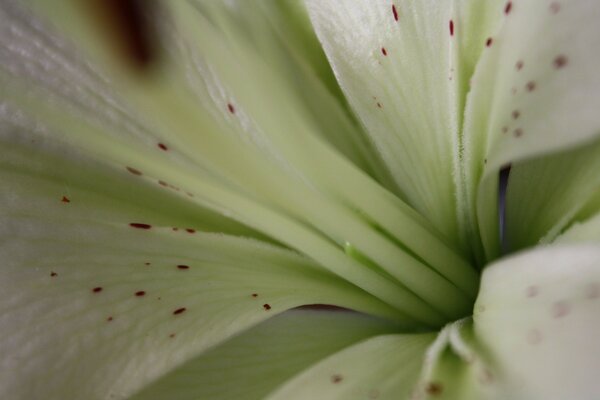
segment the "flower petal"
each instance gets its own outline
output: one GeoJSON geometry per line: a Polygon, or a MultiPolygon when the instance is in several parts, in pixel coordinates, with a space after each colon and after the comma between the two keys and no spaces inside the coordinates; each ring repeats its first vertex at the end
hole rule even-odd
{"type": "Polygon", "coordinates": [[[597,3],[586,1],[557,1],[535,0],[526,2],[507,1],[505,11],[505,22],[495,38],[493,47],[483,54],[472,81],[473,87],[467,102],[464,132],[465,138],[466,192],[470,202],[478,208],[477,217],[471,217],[479,226],[488,258],[495,258],[499,253],[497,210],[498,171],[513,162],[574,147],[592,141],[600,132],[600,120],[597,116],[597,107],[600,101],[600,76],[597,72],[598,53],[589,50],[600,46],[600,28],[596,21],[600,16],[600,8],[597,3]]]}
{"type": "Polygon", "coordinates": [[[347,348],[323,360],[299,374],[269,396],[268,400],[287,399],[403,399],[410,395],[418,378],[423,361],[423,356],[428,346],[435,338],[435,334],[397,334],[377,336],[347,348]]]}
{"type": "MultiPolygon", "coordinates": [[[[469,79],[478,56],[485,47],[485,41],[499,18],[493,18],[495,2],[451,1],[442,2],[426,1],[356,1],[348,2],[312,0],[307,2],[314,26],[345,94],[393,174],[402,195],[412,206],[426,216],[455,243],[458,236],[455,187],[463,106],[469,79]]],[[[499,15],[501,11],[498,6],[495,11],[499,15]]]]}
{"type": "Polygon", "coordinates": [[[160,194],[163,188],[124,168],[88,160],[75,150],[60,146],[40,135],[34,136],[4,125],[1,132],[0,178],[4,189],[0,197],[0,257],[3,261],[0,278],[2,336],[0,340],[0,397],[14,399],[53,398],[123,398],[188,359],[258,322],[292,307],[311,303],[332,304],[392,319],[403,319],[402,314],[295,253],[256,241],[200,231],[203,221],[202,214],[187,213],[196,210],[173,195],[160,194]]]}
{"type": "Polygon", "coordinates": [[[597,339],[597,333],[600,328],[600,249],[595,246],[560,246],[543,248],[503,260],[489,267],[484,271],[480,295],[475,306],[474,325],[475,336],[496,370],[494,384],[498,387],[499,399],[563,399],[567,398],[592,399],[600,396],[600,384],[597,378],[597,372],[600,367],[600,346],[597,339]]]}
{"type": "Polygon", "coordinates": [[[149,386],[131,398],[147,400],[171,398],[184,399],[262,399],[277,387],[304,369],[326,357],[342,349],[368,337],[393,332],[394,325],[361,314],[336,311],[299,309],[286,312],[246,331],[200,356],[184,364],[149,386]]]}
{"type": "Polygon", "coordinates": [[[600,191],[600,153],[600,140],[590,145],[566,152],[514,164],[511,169],[506,198],[506,219],[505,223],[507,250],[513,251],[537,244],[538,242],[551,243],[557,235],[571,224],[591,200],[596,192],[600,191]]]}

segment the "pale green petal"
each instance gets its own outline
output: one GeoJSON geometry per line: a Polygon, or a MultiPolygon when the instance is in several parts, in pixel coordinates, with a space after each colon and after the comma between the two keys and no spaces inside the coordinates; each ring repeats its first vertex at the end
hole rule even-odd
{"type": "Polygon", "coordinates": [[[589,246],[556,246],[539,249],[503,260],[489,267],[484,271],[480,294],[475,307],[474,324],[475,337],[485,350],[485,354],[494,367],[492,385],[497,386],[498,399],[559,400],[571,398],[591,400],[600,397],[600,384],[596,374],[600,367],[600,346],[597,335],[600,328],[600,250],[597,245],[589,246]]]}
{"type": "Polygon", "coordinates": [[[407,399],[419,377],[425,351],[434,338],[434,334],[397,334],[373,337],[339,352],[327,358],[293,378],[268,397],[269,400],[316,399],[407,399]]]}
{"type": "Polygon", "coordinates": [[[594,194],[600,190],[600,142],[596,142],[578,149],[512,165],[506,197],[506,219],[505,223],[507,250],[513,251],[540,243],[550,243],[566,228],[572,223],[577,216],[593,198],[594,194]]]}
{"type": "Polygon", "coordinates": [[[535,0],[526,2],[506,2],[505,23],[494,38],[494,44],[482,56],[472,80],[472,90],[468,99],[465,117],[465,180],[467,200],[477,208],[477,217],[471,216],[471,223],[479,226],[488,258],[496,257],[499,252],[497,209],[497,176],[500,168],[517,161],[569,148],[591,141],[600,133],[600,121],[597,116],[600,90],[600,76],[596,68],[598,53],[589,50],[600,47],[600,25],[596,23],[600,15],[599,3],[582,0],[574,1],[558,1],[535,0]]]}
{"type": "Polygon", "coordinates": [[[182,190],[195,202],[231,217],[308,255],[330,270],[429,325],[441,325],[446,319],[466,315],[477,286],[477,274],[440,236],[429,223],[334,151],[313,132],[314,123],[294,107],[298,100],[289,95],[280,75],[237,41],[226,41],[212,23],[197,23],[207,18],[189,3],[168,3],[173,10],[177,28],[168,25],[170,34],[180,40],[192,54],[206,56],[209,64],[195,72],[204,80],[200,92],[190,92],[184,65],[167,65],[146,82],[109,81],[67,43],[33,17],[15,18],[11,6],[2,10],[7,26],[2,43],[4,70],[0,75],[1,82],[11,101],[48,127],[53,135],[77,146],[90,155],[122,166],[133,165],[155,182],[163,181],[182,190]],[[348,242],[376,263],[375,270],[344,253],[348,242]],[[256,100],[257,93],[268,93],[273,109],[256,100]],[[240,65],[246,65],[252,80],[238,73],[240,65]],[[164,142],[172,151],[162,152],[156,146],[164,142]],[[46,36],[50,38],[48,46],[40,46],[46,36]],[[41,47],[43,51],[38,57],[30,56],[41,47]]]}
{"type": "Polygon", "coordinates": [[[458,230],[457,226],[455,182],[459,179],[458,165],[460,142],[460,129],[465,96],[476,60],[485,46],[486,39],[494,31],[502,11],[498,2],[450,1],[441,2],[425,1],[394,2],[365,0],[344,2],[315,0],[307,2],[312,21],[338,79],[350,103],[391,170],[404,198],[456,243],[458,230]]]}
{"type": "Polygon", "coordinates": [[[555,243],[600,243],[600,213],[581,221],[576,222],[572,225],[564,232],[556,238],[555,243]]]}
{"type": "Polygon", "coordinates": [[[209,399],[262,399],[270,392],[293,376],[329,355],[368,337],[393,332],[395,326],[367,316],[354,313],[322,310],[291,310],[246,331],[200,356],[184,364],[149,386],[132,398],[141,400],[162,399],[184,400],[209,399]]]}
{"type": "Polygon", "coordinates": [[[0,342],[0,397],[10,399],[90,399],[123,398],[174,367],[257,322],[295,306],[315,303],[336,305],[409,323],[402,314],[297,254],[255,241],[225,235],[202,233],[203,214],[193,214],[194,207],[178,198],[179,194],[165,194],[163,187],[108,162],[96,162],[41,135],[33,136],[6,123],[2,128],[0,180],[4,183],[0,201],[0,257],[3,261],[0,280],[0,324],[2,331],[0,342]]]}

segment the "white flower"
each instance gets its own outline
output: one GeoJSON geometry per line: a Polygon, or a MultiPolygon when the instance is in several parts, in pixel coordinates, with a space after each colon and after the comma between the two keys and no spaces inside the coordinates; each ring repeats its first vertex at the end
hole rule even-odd
{"type": "Polygon", "coordinates": [[[589,0],[554,1],[404,0],[211,1],[199,0],[162,2],[159,9],[128,8],[129,18],[117,12],[133,2],[2,0],[0,8],[0,398],[12,400],[62,399],[568,399],[600,399],[600,345],[596,337],[600,326],[600,71],[600,3],[589,0]],[[499,177],[508,178],[506,193],[499,194],[499,177]]]}

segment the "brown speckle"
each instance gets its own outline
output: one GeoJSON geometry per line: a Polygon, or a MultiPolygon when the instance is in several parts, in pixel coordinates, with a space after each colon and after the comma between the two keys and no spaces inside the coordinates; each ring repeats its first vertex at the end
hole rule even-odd
{"type": "Polygon", "coordinates": [[[385,56],[387,56],[387,51],[385,47],[382,47],[381,49],[381,53],[385,56]]]}
{"type": "Polygon", "coordinates": [[[181,307],[183,308],[179,308],[173,311],[173,315],[177,315],[181,314],[187,310],[185,307],[181,307]]]}
{"type": "Polygon", "coordinates": [[[252,296],[254,298],[258,297],[258,294],[256,293],[252,293],[251,297],[252,296]]]}
{"type": "Polygon", "coordinates": [[[529,81],[528,83],[527,81],[526,87],[525,85],[527,91],[530,92],[534,91],[536,87],[536,83],[533,81],[529,81]]]}
{"type": "Polygon", "coordinates": [[[186,270],[190,268],[188,265],[186,265],[180,264],[182,265],[177,265],[177,268],[181,270],[186,270]]]}
{"type": "Polygon", "coordinates": [[[568,60],[566,56],[562,55],[557,55],[559,56],[556,56],[553,62],[553,64],[556,69],[560,69],[566,66],[568,62],[568,60]]]}
{"type": "Polygon", "coordinates": [[[107,322],[112,322],[113,321],[113,317],[111,316],[110,315],[107,319],[107,322]]]}
{"type": "Polygon", "coordinates": [[[169,333],[169,338],[173,338],[177,335],[175,333],[171,333],[170,335],[169,333]]]}
{"type": "Polygon", "coordinates": [[[96,287],[92,289],[93,294],[94,293],[98,293],[102,291],[104,289],[101,287],[96,287]]]}
{"type": "Polygon", "coordinates": [[[378,108],[382,108],[382,104],[379,102],[376,103],[376,104],[378,108]]]}
{"type": "Polygon", "coordinates": [[[511,12],[512,8],[512,1],[508,1],[510,2],[507,2],[504,9],[504,13],[507,15],[511,12]]]}
{"type": "Polygon", "coordinates": [[[227,106],[228,110],[231,114],[235,114],[235,107],[230,103],[228,103],[227,106]]]}
{"type": "Polygon", "coordinates": [[[392,11],[393,17],[396,22],[399,20],[399,17],[397,9],[395,5],[393,3],[392,6],[392,11]]]}
{"type": "Polygon", "coordinates": [[[179,229],[178,227],[172,227],[172,231],[176,232],[180,230],[179,229]]]}
{"type": "Polygon", "coordinates": [[[521,60],[520,60],[516,62],[515,67],[517,71],[523,70],[522,69],[524,66],[524,62],[521,60]]]}
{"type": "Polygon", "coordinates": [[[518,119],[520,115],[520,111],[516,110],[514,110],[511,115],[512,115],[513,120],[514,119],[518,119]]]}
{"type": "Polygon", "coordinates": [[[144,291],[137,291],[136,293],[135,291],[135,296],[140,297],[145,296],[146,292],[144,291]]]}
{"type": "Polygon", "coordinates": [[[126,167],[127,171],[128,171],[134,175],[140,176],[141,174],[142,176],[142,172],[134,168],[128,166],[126,167]]]}
{"type": "Polygon", "coordinates": [[[523,134],[523,130],[520,128],[516,128],[513,132],[514,137],[516,137],[517,138],[522,136],[523,134]]]}
{"type": "Polygon", "coordinates": [[[533,285],[532,285],[528,287],[527,287],[525,291],[526,297],[531,298],[535,297],[537,296],[539,292],[539,288],[537,286],[533,285]]]}
{"type": "Polygon", "coordinates": [[[565,316],[570,312],[570,308],[568,304],[564,301],[558,301],[552,305],[551,313],[554,318],[560,318],[565,316]]]}
{"type": "Polygon", "coordinates": [[[331,376],[331,382],[335,384],[339,383],[343,381],[343,376],[339,374],[335,374],[331,376]]]}
{"type": "Polygon", "coordinates": [[[62,196],[61,202],[65,203],[69,203],[71,202],[69,198],[66,196],[62,196]]]}
{"type": "Polygon", "coordinates": [[[185,229],[186,231],[187,232],[192,234],[196,232],[196,230],[191,228],[187,228],[185,229]]]}
{"type": "Polygon", "coordinates": [[[51,270],[50,277],[56,277],[58,274],[56,272],[52,271],[51,270]]]}
{"type": "Polygon", "coordinates": [[[152,264],[149,262],[145,262],[144,264],[145,266],[149,266],[152,264]]]}
{"type": "Polygon", "coordinates": [[[161,143],[158,143],[157,145],[161,150],[166,151],[168,150],[168,148],[165,144],[161,143]]]}
{"type": "Polygon", "coordinates": [[[493,43],[493,38],[489,37],[490,38],[487,38],[485,45],[486,43],[486,47],[490,47],[493,43]]]}
{"type": "Polygon", "coordinates": [[[503,126],[502,129],[502,133],[505,134],[508,132],[508,128],[507,126],[503,126]]]}
{"type": "Polygon", "coordinates": [[[162,187],[167,187],[169,186],[168,183],[164,182],[166,181],[158,180],[159,185],[164,186],[162,187]]]}
{"type": "Polygon", "coordinates": [[[263,306],[264,310],[268,311],[271,310],[272,307],[267,303],[263,304],[263,306]]]}
{"type": "Polygon", "coordinates": [[[137,229],[142,229],[146,230],[151,229],[151,225],[143,223],[130,223],[129,226],[130,226],[137,229]]]}
{"type": "Polygon", "coordinates": [[[435,396],[440,395],[443,391],[443,386],[441,383],[437,382],[431,382],[427,384],[425,388],[425,392],[430,395],[435,396]]]}

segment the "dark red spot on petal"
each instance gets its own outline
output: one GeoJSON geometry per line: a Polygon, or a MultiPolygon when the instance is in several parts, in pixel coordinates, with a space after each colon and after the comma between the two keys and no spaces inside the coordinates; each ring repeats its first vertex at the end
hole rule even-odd
{"type": "Polygon", "coordinates": [[[142,172],[134,168],[127,166],[126,169],[131,173],[138,176],[142,175],[142,172]]]}
{"type": "Polygon", "coordinates": [[[452,19],[449,22],[449,27],[450,35],[453,36],[454,36],[454,23],[452,19]]]}
{"type": "Polygon", "coordinates": [[[258,297],[258,294],[257,293],[253,293],[251,296],[254,298],[258,297]]]}
{"type": "Polygon", "coordinates": [[[227,104],[228,110],[231,114],[235,114],[235,107],[230,103],[227,104]]]}
{"type": "Polygon", "coordinates": [[[134,228],[140,229],[144,229],[146,230],[151,229],[151,225],[143,223],[130,223],[129,225],[134,228]]]}
{"type": "Polygon", "coordinates": [[[186,311],[186,308],[184,307],[180,308],[179,308],[173,311],[173,315],[178,315],[186,311]]]}
{"type": "Polygon", "coordinates": [[[395,21],[398,21],[399,19],[398,11],[397,10],[395,5],[393,3],[392,5],[392,10],[393,16],[395,21]]]}
{"type": "Polygon", "coordinates": [[[554,58],[553,64],[556,69],[560,69],[567,65],[568,61],[567,57],[563,55],[560,55],[554,58]]]}
{"type": "Polygon", "coordinates": [[[518,119],[520,116],[520,112],[518,110],[514,110],[511,115],[512,115],[513,119],[518,119]]]}
{"type": "Polygon", "coordinates": [[[554,318],[560,318],[567,315],[569,313],[570,309],[569,305],[564,301],[559,301],[555,303],[554,303],[552,307],[551,313],[554,318]]]}
{"type": "Polygon", "coordinates": [[[66,203],[70,203],[70,199],[68,197],[64,196],[62,196],[61,202],[66,203]]]}
{"type": "Polygon", "coordinates": [[[168,148],[165,144],[161,143],[158,143],[157,145],[161,150],[166,151],[168,150],[168,148]]]}
{"type": "Polygon", "coordinates": [[[486,46],[489,47],[493,44],[493,38],[489,37],[491,38],[487,38],[486,42],[486,46]]]}
{"type": "Polygon", "coordinates": [[[534,91],[536,87],[536,83],[533,81],[529,81],[526,85],[526,89],[529,93],[530,92],[534,91]]]}
{"type": "Polygon", "coordinates": [[[515,137],[521,137],[523,134],[523,130],[520,128],[518,128],[514,130],[513,133],[515,137]]]}
{"type": "Polygon", "coordinates": [[[531,298],[535,297],[538,295],[539,291],[538,287],[534,285],[533,285],[526,288],[526,297],[531,298]]]}
{"type": "Polygon", "coordinates": [[[107,319],[107,322],[109,322],[113,321],[113,317],[111,316],[110,315],[107,319]]]}
{"type": "Polygon", "coordinates": [[[521,60],[520,60],[516,62],[515,67],[517,71],[519,71],[523,68],[524,64],[525,63],[521,60]]]}
{"type": "Polygon", "coordinates": [[[511,11],[512,9],[512,5],[513,5],[511,1],[507,2],[504,9],[504,13],[508,15],[511,11]]]}
{"type": "Polygon", "coordinates": [[[58,274],[57,273],[52,271],[50,274],[51,277],[56,277],[58,274]]]}
{"type": "Polygon", "coordinates": [[[145,295],[147,293],[144,291],[137,291],[136,293],[135,291],[135,296],[140,297],[145,295]]]}
{"type": "Polygon", "coordinates": [[[186,230],[185,228],[186,232],[191,233],[192,233],[192,234],[196,232],[196,230],[191,228],[186,228],[186,230]]]}
{"type": "Polygon", "coordinates": [[[186,270],[190,268],[188,265],[177,265],[177,268],[181,270],[186,270]]]}
{"type": "Polygon", "coordinates": [[[331,376],[331,382],[336,384],[342,382],[343,378],[343,376],[339,374],[335,374],[331,376]]]}
{"type": "Polygon", "coordinates": [[[263,308],[267,311],[271,310],[271,306],[269,304],[265,303],[264,305],[263,303],[263,308]]]}
{"type": "Polygon", "coordinates": [[[387,56],[387,51],[384,46],[383,48],[382,46],[381,51],[384,56],[387,56]]]}
{"type": "Polygon", "coordinates": [[[101,287],[96,287],[92,289],[93,294],[94,293],[98,293],[102,291],[104,289],[101,287]]]}
{"type": "Polygon", "coordinates": [[[431,382],[427,384],[425,388],[425,392],[430,395],[435,396],[440,395],[443,391],[443,386],[441,383],[437,382],[431,382]]]}

